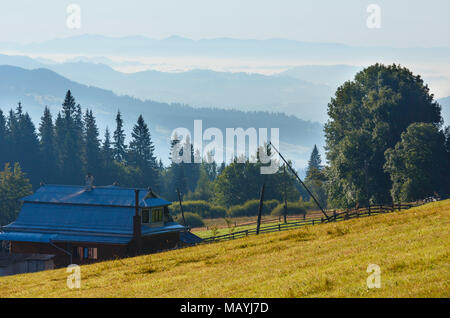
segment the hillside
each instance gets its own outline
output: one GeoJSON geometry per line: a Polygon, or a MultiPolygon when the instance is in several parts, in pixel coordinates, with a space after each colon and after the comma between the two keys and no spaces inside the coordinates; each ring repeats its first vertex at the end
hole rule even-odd
{"type": "Polygon", "coordinates": [[[304,228],[296,230],[251,237],[228,242],[201,246],[151,255],[107,262],[81,267],[82,283],[80,290],[71,290],[66,287],[67,274],[65,269],[0,278],[0,297],[309,297],[450,297],[449,277],[450,245],[450,199],[396,213],[304,228]],[[381,269],[381,289],[367,289],[366,281],[369,275],[366,271],[369,264],[378,264],[381,269]]]}

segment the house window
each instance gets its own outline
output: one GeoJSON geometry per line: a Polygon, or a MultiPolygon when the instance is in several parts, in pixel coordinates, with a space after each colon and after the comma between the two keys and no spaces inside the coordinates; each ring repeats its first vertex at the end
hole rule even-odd
{"type": "Polygon", "coordinates": [[[142,209],[142,222],[143,224],[147,224],[150,223],[150,209],[146,208],[147,209],[142,209]]]}
{"type": "Polygon", "coordinates": [[[152,209],[152,223],[158,223],[163,221],[163,208],[156,208],[152,209]]]}
{"type": "Polygon", "coordinates": [[[77,250],[77,256],[81,259],[79,260],[88,259],[98,259],[98,249],[96,248],[81,247],[77,247],[76,252],[77,250]]]}
{"type": "Polygon", "coordinates": [[[99,258],[97,256],[97,248],[88,248],[88,258],[91,259],[95,259],[99,258]]]}

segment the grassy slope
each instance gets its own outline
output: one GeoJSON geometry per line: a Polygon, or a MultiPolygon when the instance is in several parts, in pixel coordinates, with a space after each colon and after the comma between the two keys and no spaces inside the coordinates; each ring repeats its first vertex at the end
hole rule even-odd
{"type": "Polygon", "coordinates": [[[296,230],[250,237],[238,240],[122,260],[110,261],[82,267],[82,285],[80,290],[71,290],[66,287],[67,274],[65,269],[0,278],[0,297],[16,296],[23,297],[35,296],[40,297],[198,297],[302,297],[306,296],[333,297],[414,297],[450,297],[450,199],[397,213],[303,228],[296,230]],[[382,288],[369,290],[366,286],[367,266],[373,262],[381,267],[382,288]]]}

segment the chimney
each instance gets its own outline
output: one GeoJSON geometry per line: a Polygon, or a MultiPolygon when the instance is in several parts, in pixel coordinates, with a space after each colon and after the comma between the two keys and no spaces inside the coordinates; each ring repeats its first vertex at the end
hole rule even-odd
{"type": "Polygon", "coordinates": [[[139,214],[139,190],[135,189],[135,214],[133,217],[133,237],[135,244],[135,253],[138,254],[140,253],[142,245],[141,234],[141,217],[139,214]]]}
{"type": "Polygon", "coordinates": [[[85,179],[85,187],[86,191],[92,191],[93,187],[94,179],[93,175],[90,174],[92,173],[88,173],[85,179]]]}

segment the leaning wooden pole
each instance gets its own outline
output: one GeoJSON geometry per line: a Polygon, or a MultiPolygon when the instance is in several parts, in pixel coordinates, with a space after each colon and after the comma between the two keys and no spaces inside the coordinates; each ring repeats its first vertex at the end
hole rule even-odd
{"type": "Polygon", "coordinates": [[[284,174],[284,221],[285,225],[287,222],[287,218],[288,210],[287,212],[288,207],[287,202],[287,186],[286,169],[286,165],[283,166],[284,174]]]}
{"type": "Polygon", "coordinates": [[[256,234],[258,235],[260,231],[261,218],[262,214],[264,198],[265,184],[265,182],[262,186],[261,190],[259,206],[258,213],[257,225],[256,234]]]}
{"type": "Polygon", "coordinates": [[[179,190],[177,187],[177,192],[179,201],[180,209],[182,215],[183,223],[183,224],[186,229],[186,223],[184,213],[181,197],[181,195],[179,190]]]}
{"type": "Polygon", "coordinates": [[[309,189],[305,184],[300,178],[296,172],[278,150],[270,141],[269,145],[278,153],[280,157],[300,182],[307,191],[309,194],[313,199],[324,215],[327,219],[328,220],[330,220],[330,218],[322,207],[318,201],[309,189]]]}

